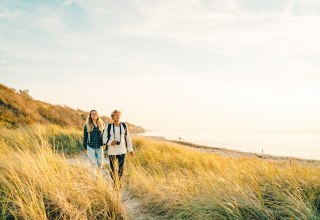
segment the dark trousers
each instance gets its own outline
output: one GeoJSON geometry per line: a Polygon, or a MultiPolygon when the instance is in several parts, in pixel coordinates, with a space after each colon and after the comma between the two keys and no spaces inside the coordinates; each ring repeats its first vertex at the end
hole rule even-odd
{"type": "Polygon", "coordinates": [[[125,159],[125,154],[120,154],[122,155],[107,155],[109,156],[111,172],[111,176],[114,182],[115,182],[115,179],[116,171],[118,171],[118,176],[119,180],[120,180],[123,174],[123,171],[125,159]],[[118,161],[118,163],[115,162],[118,161]],[[115,166],[118,165],[117,167],[115,166]]]}

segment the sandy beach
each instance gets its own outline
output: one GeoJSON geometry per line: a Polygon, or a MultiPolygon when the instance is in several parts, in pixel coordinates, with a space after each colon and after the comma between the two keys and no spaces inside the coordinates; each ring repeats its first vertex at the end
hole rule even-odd
{"type": "Polygon", "coordinates": [[[258,154],[256,153],[239,151],[230,149],[213,147],[191,143],[190,142],[180,141],[169,140],[165,138],[161,137],[153,136],[141,136],[137,134],[135,134],[131,136],[134,137],[142,137],[148,139],[160,141],[164,141],[173,143],[177,144],[182,147],[201,152],[205,153],[209,153],[218,155],[231,158],[256,158],[273,161],[276,162],[288,162],[286,161],[292,162],[307,163],[305,164],[311,165],[320,166],[320,162],[319,160],[315,160],[305,159],[294,157],[278,156],[267,154],[258,154]]]}

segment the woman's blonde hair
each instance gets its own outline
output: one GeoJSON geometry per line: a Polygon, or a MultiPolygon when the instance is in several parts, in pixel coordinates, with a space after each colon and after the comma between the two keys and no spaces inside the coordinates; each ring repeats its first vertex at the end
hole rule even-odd
{"type": "MultiPolygon", "coordinates": [[[[87,132],[91,132],[92,131],[94,127],[93,120],[91,117],[91,113],[94,111],[98,113],[96,110],[91,110],[88,115],[87,119],[86,120],[86,124],[87,132]]],[[[100,117],[99,115],[97,119],[97,124],[101,133],[102,133],[105,125],[103,121],[100,117]]]]}

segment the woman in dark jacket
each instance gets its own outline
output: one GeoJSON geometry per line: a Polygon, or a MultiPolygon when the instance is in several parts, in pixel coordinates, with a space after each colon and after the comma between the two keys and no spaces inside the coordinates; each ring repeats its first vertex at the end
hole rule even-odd
{"type": "Polygon", "coordinates": [[[86,120],[86,125],[85,123],[84,129],[83,148],[86,150],[89,157],[99,168],[103,168],[104,151],[103,147],[102,138],[103,131],[105,126],[103,121],[99,116],[97,111],[95,110],[91,110],[86,120]]]}

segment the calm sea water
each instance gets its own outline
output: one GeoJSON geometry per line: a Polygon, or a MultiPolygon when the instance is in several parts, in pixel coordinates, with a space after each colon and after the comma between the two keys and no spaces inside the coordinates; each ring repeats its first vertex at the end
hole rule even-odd
{"type": "Polygon", "coordinates": [[[238,150],[246,152],[261,153],[274,155],[281,156],[297,157],[307,159],[313,159],[320,160],[320,132],[246,132],[209,132],[171,131],[149,131],[140,135],[147,136],[154,136],[163,137],[170,140],[178,140],[181,138],[182,141],[214,147],[238,150]]]}

